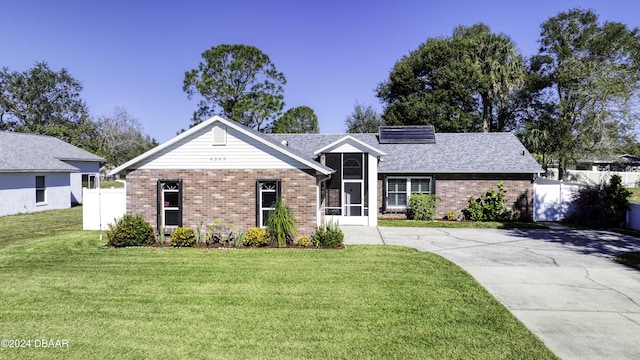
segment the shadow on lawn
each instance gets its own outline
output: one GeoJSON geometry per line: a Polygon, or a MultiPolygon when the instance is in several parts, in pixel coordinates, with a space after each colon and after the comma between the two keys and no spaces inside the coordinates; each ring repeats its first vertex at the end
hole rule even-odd
{"type": "Polygon", "coordinates": [[[624,253],[640,251],[640,238],[611,231],[605,230],[583,229],[551,229],[545,230],[523,229],[513,230],[513,234],[530,239],[544,241],[557,244],[561,244],[579,253],[590,255],[597,255],[610,258],[613,258],[624,253]]]}

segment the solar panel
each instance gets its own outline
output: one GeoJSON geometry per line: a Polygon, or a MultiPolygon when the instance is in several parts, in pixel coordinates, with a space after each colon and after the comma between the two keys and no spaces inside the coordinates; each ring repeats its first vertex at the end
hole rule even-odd
{"type": "Polygon", "coordinates": [[[426,125],[422,126],[381,126],[379,129],[379,142],[389,144],[397,143],[400,144],[435,144],[435,131],[433,125],[426,125]]]}

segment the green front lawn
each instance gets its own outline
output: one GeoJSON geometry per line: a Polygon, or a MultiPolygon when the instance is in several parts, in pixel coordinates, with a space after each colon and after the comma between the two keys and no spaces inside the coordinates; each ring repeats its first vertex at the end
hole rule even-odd
{"type": "Polygon", "coordinates": [[[23,241],[27,239],[41,237],[48,237],[66,233],[70,231],[75,231],[82,230],[82,207],[78,206],[70,209],[58,210],[6,216],[0,216],[0,249],[10,243],[23,241]]]}
{"type": "Polygon", "coordinates": [[[553,354],[507,310],[459,267],[439,256],[399,247],[383,246],[349,246],[344,250],[263,249],[241,250],[207,250],[191,248],[102,248],[98,232],[70,231],[50,236],[35,235],[0,247],[0,338],[5,339],[35,339],[68,340],[68,348],[34,348],[1,348],[0,358],[32,359],[37,358],[81,359],[96,358],[237,358],[323,359],[328,358],[419,358],[540,359],[555,358],[553,354]]]}

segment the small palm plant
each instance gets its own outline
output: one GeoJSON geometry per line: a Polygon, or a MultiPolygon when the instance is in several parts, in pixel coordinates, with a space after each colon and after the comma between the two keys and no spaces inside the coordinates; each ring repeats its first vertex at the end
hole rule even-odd
{"type": "Polygon", "coordinates": [[[271,245],[276,245],[279,247],[284,247],[293,240],[297,234],[297,230],[295,222],[296,221],[294,216],[289,209],[280,198],[277,200],[275,208],[269,215],[267,221],[267,229],[271,238],[271,245]]]}

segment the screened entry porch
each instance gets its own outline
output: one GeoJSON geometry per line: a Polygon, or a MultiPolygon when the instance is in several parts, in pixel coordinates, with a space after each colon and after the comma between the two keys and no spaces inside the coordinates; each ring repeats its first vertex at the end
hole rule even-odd
{"type": "Polygon", "coordinates": [[[353,153],[328,153],[324,155],[325,165],[335,170],[335,172],[330,179],[322,183],[321,190],[321,209],[323,213],[325,222],[332,221],[344,225],[366,225],[377,226],[376,185],[377,158],[366,153],[353,153]]]}

